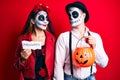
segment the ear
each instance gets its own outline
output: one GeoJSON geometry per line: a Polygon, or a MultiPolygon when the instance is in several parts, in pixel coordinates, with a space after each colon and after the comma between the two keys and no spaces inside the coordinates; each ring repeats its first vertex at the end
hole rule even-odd
{"type": "Polygon", "coordinates": [[[31,23],[34,24],[35,24],[34,19],[31,19],[31,23]]]}
{"type": "Polygon", "coordinates": [[[85,21],[86,13],[83,13],[83,17],[85,21]]]}

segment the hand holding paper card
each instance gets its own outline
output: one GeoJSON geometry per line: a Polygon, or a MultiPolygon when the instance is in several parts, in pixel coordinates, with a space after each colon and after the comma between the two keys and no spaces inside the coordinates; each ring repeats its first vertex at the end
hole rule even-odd
{"type": "Polygon", "coordinates": [[[32,53],[31,49],[25,49],[21,51],[21,56],[24,60],[28,59],[28,58],[31,54],[32,53]]]}
{"type": "Polygon", "coordinates": [[[41,49],[41,43],[40,42],[30,41],[24,41],[26,40],[22,41],[22,45],[23,49],[31,49],[36,50],[37,49],[41,49]]]}

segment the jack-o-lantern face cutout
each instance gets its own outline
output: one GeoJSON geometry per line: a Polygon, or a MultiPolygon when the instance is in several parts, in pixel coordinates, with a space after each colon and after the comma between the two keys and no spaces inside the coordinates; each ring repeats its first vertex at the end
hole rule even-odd
{"type": "Polygon", "coordinates": [[[73,62],[75,66],[80,67],[88,67],[92,65],[95,61],[95,55],[93,50],[91,49],[93,48],[86,47],[82,47],[80,48],[76,48],[75,52],[73,54],[73,62]]]}

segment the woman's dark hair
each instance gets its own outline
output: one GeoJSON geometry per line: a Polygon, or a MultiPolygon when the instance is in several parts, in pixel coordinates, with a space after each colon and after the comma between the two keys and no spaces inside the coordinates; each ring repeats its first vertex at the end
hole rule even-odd
{"type": "Polygon", "coordinates": [[[34,11],[32,10],[29,15],[27,20],[24,26],[22,33],[20,34],[23,35],[30,32],[30,31],[33,31],[34,28],[33,29],[34,25],[32,25],[30,26],[31,19],[34,18],[34,15],[35,15],[34,11]],[[31,28],[30,28],[31,27],[31,28]],[[31,29],[31,30],[30,29],[31,29]]]}

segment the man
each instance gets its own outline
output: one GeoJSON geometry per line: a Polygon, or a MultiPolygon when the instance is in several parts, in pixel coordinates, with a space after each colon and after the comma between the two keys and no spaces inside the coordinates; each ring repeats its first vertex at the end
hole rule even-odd
{"type": "Polygon", "coordinates": [[[73,2],[75,3],[71,3],[66,6],[66,11],[69,17],[72,28],[72,30],[67,32],[61,33],[57,40],[56,45],[55,63],[54,74],[54,79],[57,80],[95,80],[95,76],[94,75],[96,72],[96,64],[97,64],[103,68],[107,66],[108,62],[108,56],[107,56],[105,51],[103,47],[102,40],[99,34],[96,33],[89,30],[87,26],[85,24],[88,20],[89,19],[89,15],[88,11],[83,3],[79,2],[73,2]],[[93,50],[95,54],[95,63],[90,66],[86,67],[77,67],[73,62],[71,56],[72,55],[76,48],[78,48],[79,47],[91,47],[93,50]],[[72,54],[68,54],[71,52],[72,54]]]}

